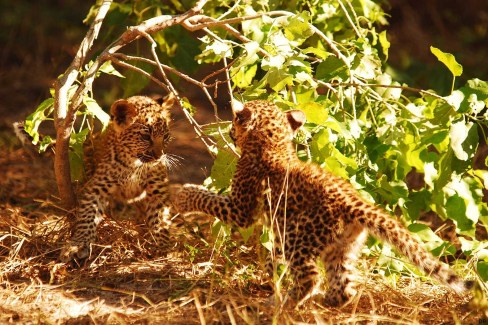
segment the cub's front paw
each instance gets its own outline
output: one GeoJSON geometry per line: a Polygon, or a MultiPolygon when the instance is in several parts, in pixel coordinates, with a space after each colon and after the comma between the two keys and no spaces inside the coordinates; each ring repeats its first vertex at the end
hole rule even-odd
{"type": "Polygon", "coordinates": [[[75,242],[73,241],[68,243],[63,247],[59,256],[59,260],[64,263],[70,262],[76,259],[81,260],[89,257],[90,253],[90,244],[87,242],[75,242]]]}
{"type": "Polygon", "coordinates": [[[194,202],[197,193],[203,191],[207,191],[203,186],[192,184],[186,184],[181,186],[173,196],[173,204],[176,210],[180,213],[184,213],[194,211],[194,202]]]}

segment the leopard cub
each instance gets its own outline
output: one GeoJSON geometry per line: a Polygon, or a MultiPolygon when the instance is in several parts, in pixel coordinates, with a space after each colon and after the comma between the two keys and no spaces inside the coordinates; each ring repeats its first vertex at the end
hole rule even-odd
{"type": "Polygon", "coordinates": [[[299,305],[317,292],[320,284],[316,262],[318,255],[325,265],[328,283],[326,303],[337,306],[348,304],[356,294],[356,261],[369,233],[392,244],[427,274],[448,285],[459,294],[465,291],[473,284],[461,279],[424,249],[419,241],[413,237],[403,225],[380,208],[363,200],[347,181],[324,170],[316,164],[302,162],[297,158],[292,139],[296,131],[305,121],[304,113],[297,110],[283,112],[274,104],[264,101],[253,101],[235,108],[231,136],[241,153],[233,180],[230,195],[221,195],[211,192],[201,186],[186,184],[176,195],[174,202],[176,209],[181,213],[197,211],[214,216],[227,223],[232,223],[240,227],[249,227],[267,211],[272,211],[274,232],[283,240],[284,250],[282,254],[296,280],[295,297],[299,305]]]}
{"type": "Polygon", "coordinates": [[[170,110],[176,101],[171,94],[162,101],[156,101],[146,96],[136,96],[115,101],[112,105],[110,111],[111,120],[106,130],[95,137],[93,149],[85,153],[92,161],[88,165],[92,175],[82,189],[72,231],[71,239],[63,248],[60,255],[60,260],[66,262],[75,258],[82,259],[90,256],[90,246],[96,239],[97,227],[100,223],[110,201],[115,198],[130,203],[136,202],[143,211],[150,233],[158,246],[166,246],[169,242],[168,228],[171,223],[171,202],[169,196],[169,186],[167,165],[170,160],[165,150],[170,138],[169,128],[170,118],[170,110]]]}

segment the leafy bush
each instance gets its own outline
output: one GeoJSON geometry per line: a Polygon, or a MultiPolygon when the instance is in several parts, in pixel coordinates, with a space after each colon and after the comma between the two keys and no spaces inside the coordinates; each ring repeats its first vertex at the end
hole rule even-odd
{"type": "MultiPolygon", "coordinates": [[[[171,74],[170,79],[163,76],[162,85],[172,91],[172,83],[184,79],[200,86],[205,95],[212,101],[208,88],[224,87],[220,83],[208,84],[195,80],[182,73],[195,71],[200,64],[222,62],[225,68],[215,72],[229,79],[233,96],[239,100],[266,99],[272,101],[285,110],[293,108],[303,109],[307,117],[307,123],[296,139],[299,158],[317,163],[328,170],[349,180],[361,191],[364,197],[383,206],[393,214],[401,215],[411,231],[418,234],[438,256],[455,253],[452,246],[418,221],[424,213],[433,212],[444,220],[449,219],[454,222],[463,253],[471,258],[483,280],[488,281],[488,244],[476,238],[476,224],[486,229],[488,225],[488,208],[483,199],[483,192],[488,186],[488,171],[473,168],[473,160],[481,139],[486,142],[488,83],[478,79],[470,79],[463,85],[457,87],[454,79],[462,74],[462,67],[453,56],[432,46],[431,51],[453,75],[451,93],[443,95],[431,90],[416,89],[394,81],[387,64],[389,45],[386,31],[378,31],[386,22],[385,14],[376,0],[329,1],[321,0],[288,2],[274,1],[236,2],[231,6],[225,1],[206,1],[201,16],[193,16],[184,23],[159,30],[151,36],[140,34],[153,44],[158,56],[152,60],[119,55],[92,58],[106,61],[97,72],[119,75],[109,61],[128,68],[123,74],[124,97],[139,91],[150,81],[142,72],[162,71],[171,74]],[[420,184],[409,183],[407,179],[415,173],[422,176],[420,184]],[[161,68],[160,62],[166,63],[170,68],[161,68]]],[[[124,25],[136,25],[161,14],[184,13],[195,4],[190,1],[172,1],[170,6],[156,1],[145,0],[112,4],[106,19],[108,26],[105,39],[111,40],[124,31],[124,25]]],[[[229,186],[236,159],[226,135],[229,129],[229,122],[218,122],[204,130],[214,141],[209,143],[209,150],[217,155],[207,185],[221,191],[229,186]]],[[[52,99],[48,99],[28,119],[28,130],[35,139],[38,125],[52,114],[52,99]]],[[[85,105],[80,115],[83,120],[88,114],[105,123],[106,117],[88,91],[83,101],[85,105]]],[[[71,142],[74,155],[81,155],[80,147],[86,136],[87,124],[78,129],[72,129],[71,142]]],[[[87,80],[88,66],[79,71],[79,83],[74,85],[70,97],[87,80]]],[[[95,5],[87,18],[92,20],[99,7],[95,5]]]]}

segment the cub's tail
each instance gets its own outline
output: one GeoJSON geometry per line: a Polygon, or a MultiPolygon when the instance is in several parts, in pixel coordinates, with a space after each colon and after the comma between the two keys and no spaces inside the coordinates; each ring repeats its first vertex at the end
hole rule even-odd
{"type": "Polygon", "coordinates": [[[397,248],[403,254],[428,275],[449,286],[457,293],[461,293],[465,292],[473,287],[475,281],[465,281],[458,276],[444,264],[442,263],[429,252],[425,250],[420,242],[414,237],[410,233],[402,224],[379,208],[365,203],[354,207],[353,212],[356,221],[362,224],[370,233],[379,238],[388,242],[397,248]]]}

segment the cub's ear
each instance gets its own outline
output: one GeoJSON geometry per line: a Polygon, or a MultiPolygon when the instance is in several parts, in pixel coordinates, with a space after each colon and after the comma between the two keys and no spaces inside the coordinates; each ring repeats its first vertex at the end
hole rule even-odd
{"type": "Polygon", "coordinates": [[[289,123],[294,133],[305,123],[306,119],[305,113],[299,110],[291,110],[286,112],[285,112],[289,123]]]}
{"type": "Polygon", "coordinates": [[[170,108],[174,106],[177,100],[175,95],[171,92],[169,94],[164,97],[156,99],[156,101],[159,105],[164,106],[168,108],[170,108]]]}
{"type": "Polygon", "coordinates": [[[245,105],[235,100],[232,103],[232,110],[234,115],[239,122],[243,122],[248,120],[251,118],[252,114],[251,110],[245,105]]]}
{"type": "Polygon", "coordinates": [[[137,111],[136,107],[123,98],[114,102],[111,107],[110,112],[111,120],[114,121],[117,130],[121,130],[131,125],[133,121],[135,116],[137,115],[137,111]]]}

